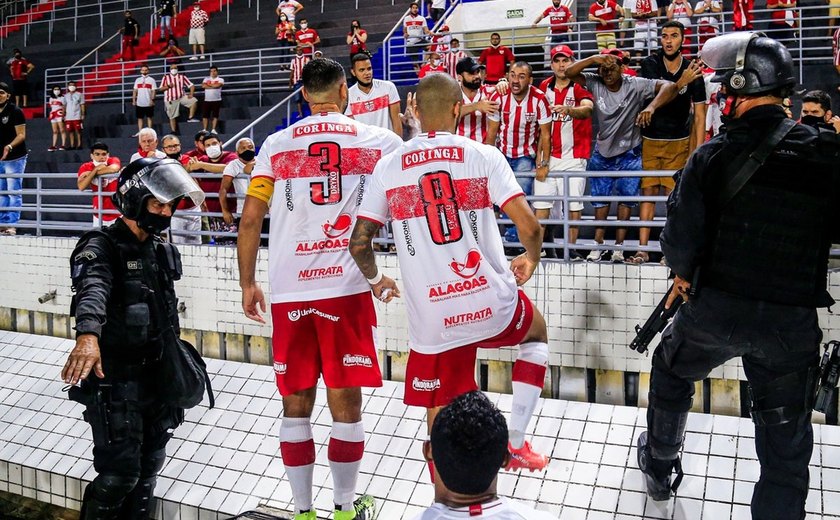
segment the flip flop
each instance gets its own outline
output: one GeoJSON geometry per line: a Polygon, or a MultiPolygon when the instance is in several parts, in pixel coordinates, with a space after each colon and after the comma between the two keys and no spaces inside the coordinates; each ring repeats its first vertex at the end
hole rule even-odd
{"type": "Polygon", "coordinates": [[[625,260],[626,264],[627,263],[638,265],[649,262],[649,255],[645,252],[640,251],[631,257],[625,260]]]}

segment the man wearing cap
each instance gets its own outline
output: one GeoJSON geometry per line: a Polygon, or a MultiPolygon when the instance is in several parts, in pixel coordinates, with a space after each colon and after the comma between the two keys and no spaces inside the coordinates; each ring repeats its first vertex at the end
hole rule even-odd
{"type": "Polygon", "coordinates": [[[479,142],[485,142],[488,125],[487,115],[497,114],[499,109],[499,101],[494,87],[483,83],[484,66],[471,57],[464,57],[456,64],[456,78],[460,83],[463,97],[460,109],[460,116],[456,132],[458,134],[479,142]]]}
{"type": "MultiPolygon", "coordinates": [[[[554,75],[541,83],[540,88],[545,94],[552,114],[551,135],[551,155],[549,161],[549,171],[584,171],[591,154],[593,95],[579,84],[571,82],[566,76],[565,69],[575,61],[572,49],[566,45],[557,45],[551,51],[551,68],[554,75]]],[[[560,177],[536,177],[534,187],[534,196],[562,196],[564,192],[564,179],[560,177]]],[[[586,181],[584,177],[570,177],[568,181],[570,197],[580,197],[584,193],[586,181]]],[[[533,205],[538,219],[548,219],[554,205],[553,201],[534,201],[533,205]]],[[[582,201],[571,201],[562,209],[570,220],[580,220],[583,207],[582,201]]],[[[544,231],[543,243],[554,244],[554,226],[541,225],[544,231]]],[[[570,226],[566,240],[568,244],[576,243],[579,229],[575,226],[570,226]]],[[[551,258],[556,257],[554,247],[545,248],[546,257],[551,258]]],[[[583,259],[575,250],[569,254],[572,260],[579,260],[583,259]]]]}
{"type": "MultiPolygon", "coordinates": [[[[569,79],[587,88],[595,96],[594,115],[599,129],[594,150],[587,166],[588,171],[624,171],[641,169],[641,129],[648,125],[655,111],[672,100],[679,93],[676,85],[669,81],[634,77],[622,74],[621,64],[615,56],[608,54],[597,54],[567,66],[565,73],[569,79]],[[592,64],[598,67],[598,74],[582,72],[592,64]]],[[[627,197],[638,196],[640,179],[636,177],[592,177],[589,182],[592,196],[609,196],[615,188],[620,196],[627,197]]],[[[590,261],[602,260],[603,253],[609,253],[608,259],[614,262],[624,262],[623,251],[616,249],[610,252],[595,248],[586,259],[590,261]]],[[[607,219],[610,202],[592,202],[596,220],[603,221],[607,219]]],[[[635,202],[623,201],[618,204],[618,220],[628,221],[635,202]]],[[[614,241],[617,246],[623,244],[626,234],[626,227],[617,227],[614,241]]],[[[595,242],[599,245],[604,243],[605,227],[596,227],[595,242]]]]}
{"type": "Polygon", "coordinates": [[[654,500],[668,500],[679,485],[682,474],[679,458],[696,381],[704,380],[714,368],[739,356],[749,384],[750,413],[755,425],[755,450],[760,466],[751,501],[751,516],[755,519],[804,519],[814,436],[810,418],[819,377],[819,345],[823,337],[816,309],[835,303],[827,289],[827,264],[831,242],[840,237],[840,224],[835,213],[840,184],[840,141],[833,132],[823,132],[788,119],[780,105],[796,86],[795,68],[789,52],[782,44],[759,33],[739,32],[710,39],[701,51],[701,59],[716,72],[711,81],[722,83],[727,130],[695,150],[677,181],[661,243],[675,277],[665,308],[681,298],[685,299],[652,356],[647,429],[637,440],[638,465],[644,476],[647,494],[654,500]],[[700,291],[692,292],[694,279],[700,291]]]}
{"type": "MultiPolygon", "coordinates": [[[[642,60],[641,65],[641,75],[646,78],[673,81],[680,91],[676,98],[654,114],[650,125],[642,130],[642,169],[647,170],[677,170],[684,166],[691,152],[705,140],[706,107],[705,87],[699,62],[686,60],[682,53],[684,35],[682,23],[668,20],[661,29],[662,50],[642,60]]],[[[674,180],[670,177],[642,177],[641,182],[641,195],[646,196],[660,195],[660,189],[668,196],[674,188],[674,180]]],[[[654,220],[655,202],[641,202],[639,218],[644,221],[654,220]]],[[[639,229],[639,247],[648,246],[651,228],[643,227],[639,229]]],[[[648,252],[641,250],[627,261],[641,265],[649,260],[648,252]]]]}

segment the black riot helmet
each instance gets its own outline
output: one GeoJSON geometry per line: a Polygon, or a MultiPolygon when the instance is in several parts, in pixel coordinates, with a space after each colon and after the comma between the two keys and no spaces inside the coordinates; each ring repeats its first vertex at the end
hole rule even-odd
{"type": "Polygon", "coordinates": [[[796,84],[792,57],[784,45],[760,32],[737,32],[709,39],[701,51],[701,60],[716,72],[710,81],[724,84],[729,93],[737,95],[754,95],[779,91],[780,97],[786,97],[796,84]]]}
{"type": "Polygon", "coordinates": [[[204,201],[205,195],[196,182],[187,172],[179,161],[171,159],[142,158],[131,163],[122,170],[119,177],[117,189],[112,198],[115,205],[125,217],[137,221],[140,226],[150,232],[159,232],[163,230],[159,225],[143,225],[149,215],[146,208],[148,198],[154,197],[162,203],[178,202],[181,198],[189,197],[195,205],[199,205],[204,201]]]}

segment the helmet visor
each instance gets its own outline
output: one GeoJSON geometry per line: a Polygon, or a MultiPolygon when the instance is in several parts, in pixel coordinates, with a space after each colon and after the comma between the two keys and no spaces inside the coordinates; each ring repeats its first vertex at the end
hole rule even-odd
{"type": "Polygon", "coordinates": [[[159,161],[147,171],[142,171],[138,173],[149,192],[161,203],[169,203],[180,197],[189,197],[195,205],[200,205],[205,200],[205,195],[197,183],[177,160],[170,159],[164,159],[159,161]]]}
{"type": "Polygon", "coordinates": [[[726,35],[712,38],[705,43],[700,53],[702,61],[709,67],[715,70],[716,74],[710,79],[714,82],[722,82],[728,72],[743,70],[748,45],[752,39],[762,36],[762,33],[754,32],[735,32],[726,35]]]}

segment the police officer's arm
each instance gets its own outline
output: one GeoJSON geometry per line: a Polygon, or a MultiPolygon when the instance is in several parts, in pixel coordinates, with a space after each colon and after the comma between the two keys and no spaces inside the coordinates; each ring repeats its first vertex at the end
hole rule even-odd
{"type": "Polygon", "coordinates": [[[99,378],[104,377],[99,348],[99,339],[102,328],[106,321],[107,311],[113,278],[110,259],[110,250],[104,237],[98,236],[80,244],[74,251],[71,261],[71,276],[75,295],[76,343],[61,373],[62,380],[69,384],[77,384],[79,380],[87,378],[92,369],[99,378]]]}
{"type": "Polygon", "coordinates": [[[248,318],[261,323],[266,323],[261,313],[266,313],[266,304],[264,295],[255,278],[256,262],[260,241],[260,233],[263,220],[268,210],[268,202],[273,194],[274,182],[266,177],[254,177],[251,182],[246,198],[238,230],[237,246],[240,282],[240,287],[242,291],[242,307],[245,314],[248,318]]]}
{"type": "Polygon", "coordinates": [[[660,79],[656,81],[655,89],[656,95],[652,101],[639,113],[636,119],[636,124],[642,128],[647,127],[650,123],[653,115],[656,110],[672,101],[678,95],[679,91],[677,84],[669,81],[660,79]]]}

